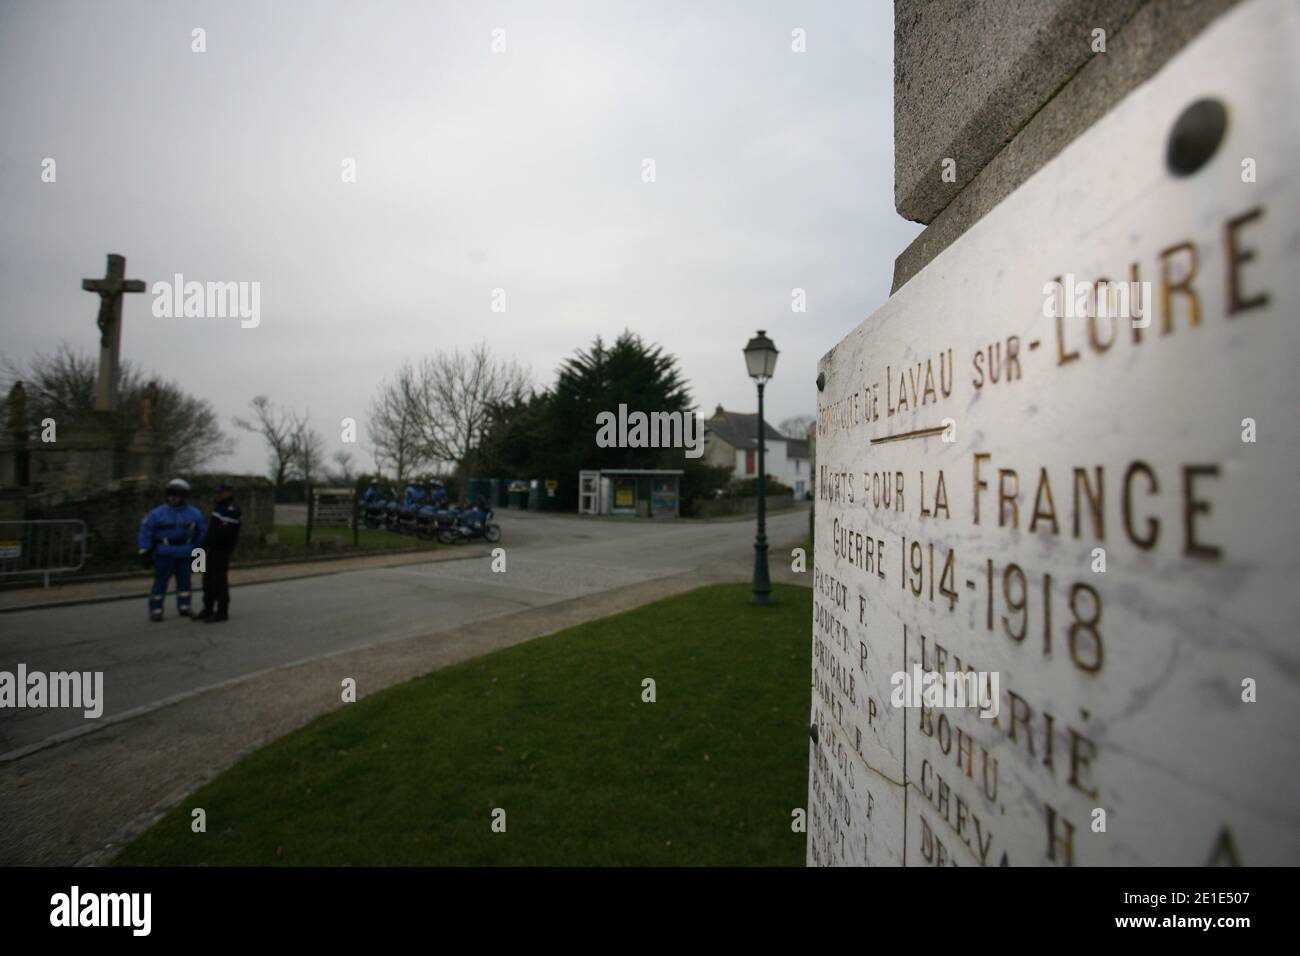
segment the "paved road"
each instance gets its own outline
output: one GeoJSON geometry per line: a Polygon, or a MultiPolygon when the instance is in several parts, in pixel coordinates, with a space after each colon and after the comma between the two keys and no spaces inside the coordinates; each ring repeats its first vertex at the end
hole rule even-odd
{"type": "MultiPolygon", "coordinates": [[[[0,614],[0,671],[14,672],[20,661],[31,671],[102,671],[104,675],[104,719],[154,708],[171,699],[272,668],[355,649],[450,630],[464,624],[676,574],[745,556],[753,538],[751,521],[709,523],[617,521],[501,511],[507,571],[493,574],[488,545],[464,545],[466,559],[354,571],[235,588],[230,622],[205,626],[177,617],[170,597],[164,624],[148,624],[144,602],[135,600],[0,614]]],[[[91,724],[79,711],[63,709],[0,709],[0,755],[13,753],[91,724]]],[[[807,529],[807,512],[802,510],[769,518],[769,536],[775,546],[799,543],[807,529]]]]}

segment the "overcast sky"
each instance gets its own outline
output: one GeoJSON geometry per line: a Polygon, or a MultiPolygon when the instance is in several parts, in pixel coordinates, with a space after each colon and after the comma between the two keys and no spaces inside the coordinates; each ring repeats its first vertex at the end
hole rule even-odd
{"type": "Polygon", "coordinates": [[[126,297],[123,356],[213,402],[238,444],[224,468],[262,473],[266,457],[257,440],[228,426],[257,393],[308,412],[335,451],[343,417],[361,421],[378,382],[406,358],[480,341],[532,368],[537,384],[550,384],[559,361],[596,337],[629,328],[678,355],[700,410],[753,410],[756,398],[739,351],[757,328],[765,328],[782,352],[767,404],[770,421],[815,411],[815,361],[887,297],[894,258],[920,229],[897,216],[892,203],[892,4],[888,2],[457,2],[0,2],[0,354],[18,360],[66,341],[81,351],[97,351],[96,300],[79,281],[103,273],[106,252],[125,254],[130,278],[260,282],[260,326],[244,329],[237,318],[156,318],[150,294],[126,297]],[[795,287],[806,289],[807,313],[791,312],[795,287]],[[56,160],[56,182],[41,182],[45,158],[56,160]],[[806,53],[791,51],[794,29],[806,31],[806,53]],[[206,53],[192,52],[194,28],[205,30],[206,53]],[[505,289],[505,313],[491,311],[495,288],[505,289]],[[356,162],[356,183],[342,181],[347,158],[356,162]],[[642,181],[646,158],[654,159],[656,182],[642,181]],[[504,31],[505,52],[492,52],[497,29],[504,31]]]}

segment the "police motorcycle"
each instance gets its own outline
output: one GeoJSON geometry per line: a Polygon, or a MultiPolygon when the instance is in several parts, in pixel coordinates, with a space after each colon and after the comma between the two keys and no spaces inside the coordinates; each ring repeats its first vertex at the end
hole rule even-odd
{"type": "Polygon", "coordinates": [[[462,515],[466,508],[445,502],[433,512],[434,521],[431,526],[431,537],[435,537],[444,543],[449,543],[452,539],[455,527],[460,523],[462,515]]]}
{"type": "Polygon", "coordinates": [[[419,534],[421,523],[420,511],[429,503],[429,490],[419,483],[412,482],[406,486],[402,495],[398,496],[391,487],[373,496],[368,488],[366,494],[366,525],[372,528],[382,527],[391,533],[419,534]]]}
{"type": "Polygon", "coordinates": [[[440,523],[436,532],[438,540],[444,544],[453,544],[467,542],[476,538],[482,538],[492,544],[501,541],[501,532],[499,526],[493,522],[494,512],[481,497],[471,506],[459,510],[451,517],[446,524],[440,523]]]}
{"type": "Polygon", "coordinates": [[[367,488],[362,498],[363,518],[366,528],[377,529],[387,524],[387,510],[389,505],[393,503],[394,495],[391,488],[382,490],[377,484],[372,483],[367,488]]]}
{"type": "Polygon", "coordinates": [[[463,509],[449,504],[445,485],[440,480],[431,479],[408,483],[400,499],[392,488],[381,489],[376,485],[369,486],[363,496],[363,500],[366,526],[372,528],[382,527],[391,532],[414,535],[424,540],[440,539],[453,540],[451,532],[461,521],[463,509]]]}
{"type": "Polygon", "coordinates": [[[401,506],[395,494],[392,499],[386,501],[383,505],[383,525],[386,530],[393,533],[398,533],[399,529],[399,513],[401,506]]]}
{"type": "Polygon", "coordinates": [[[426,540],[433,538],[435,525],[434,514],[446,501],[446,492],[442,482],[435,480],[429,480],[424,482],[409,484],[405,490],[402,502],[395,509],[395,520],[393,529],[400,533],[411,534],[426,540]]]}
{"type": "Polygon", "coordinates": [[[395,522],[392,530],[402,534],[416,534],[418,525],[417,516],[420,509],[426,504],[424,487],[413,482],[404,489],[403,496],[395,511],[395,522]]]}

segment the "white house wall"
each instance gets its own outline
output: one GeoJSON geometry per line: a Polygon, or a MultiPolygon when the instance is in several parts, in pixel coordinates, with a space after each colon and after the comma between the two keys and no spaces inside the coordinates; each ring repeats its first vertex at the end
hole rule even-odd
{"type": "MultiPolygon", "coordinates": [[[[807,459],[790,459],[787,454],[788,449],[785,440],[768,439],[766,443],[765,470],[766,474],[795,489],[797,494],[802,494],[809,489],[810,468],[807,459]]],[[[746,472],[746,450],[735,450],[733,474],[738,480],[754,476],[746,472]]]]}

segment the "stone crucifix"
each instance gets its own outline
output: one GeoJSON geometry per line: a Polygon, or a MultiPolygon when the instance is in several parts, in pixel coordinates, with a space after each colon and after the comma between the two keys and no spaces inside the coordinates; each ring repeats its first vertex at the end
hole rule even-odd
{"type": "Polygon", "coordinates": [[[82,279],[82,290],[97,292],[101,299],[97,322],[101,335],[101,345],[95,404],[96,411],[112,411],[117,401],[117,388],[120,371],[120,350],[122,303],[123,294],[145,292],[145,281],[125,279],[125,256],[110,253],[107,257],[106,275],[100,279],[82,279]]]}

